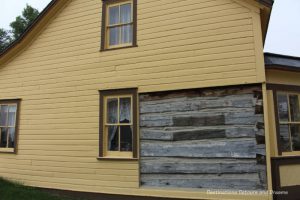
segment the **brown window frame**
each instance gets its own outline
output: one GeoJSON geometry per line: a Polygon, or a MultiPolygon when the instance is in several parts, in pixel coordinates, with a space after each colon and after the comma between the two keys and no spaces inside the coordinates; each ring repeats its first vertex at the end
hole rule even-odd
{"type": "Polygon", "coordinates": [[[0,98],[0,105],[9,105],[13,104],[17,106],[16,114],[15,125],[15,130],[14,141],[15,143],[13,148],[3,147],[5,148],[0,148],[0,153],[12,153],[16,154],[17,152],[18,143],[19,127],[20,111],[20,107],[21,99],[7,99],[1,100],[0,98]]]}
{"type": "Polygon", "coordinates": [[[101,44],[100,51],[114,50],[119,49],[134,47],[137,47],[137,0],[102,0],[102,16],[101,35],[101,44]],[[119,4],[123,2],[128,2],[126,1],[131,1],[132,3],[132,20],[133,30],[132,35],[133,33],[132,43],[131,45],[127,45],[118,47],[109,47],[107,39],[107,26],[108,28],[107,21],[107,13],[108,6],[115,4],[119,4]]]}
{"type": "Polygon", "coordinates": [[[278,109],[278,94],[285,93],[287,94],[296,93],[300,94],[300,86],[293,85],[277,84],[267,84],[267,88],[268,90],[272,90],[273,94],[274,110],[275,117],[276,131],[277,148],[279,157],[280,156],[299,156],[300,154],[300,152],[298,151],[290,151],[288,152],[282,151],[280,139],[280,123],[278,109]]]}
{"type": "Polygon", "coordinates": [[[131,88],[127,89],[123,89],[105,90],[99,90],[100,98],[99,105],[100,103],[99,112],[99,155],[98,160],[107,159],[134,160],[138,159],[138,132],[137,125],[138,127],[137,120],[138,111],[137,98],[137,88],[131,88]],[[129,157],[127,156],[112,157],[108,156],[106,152],[107,152],[105,144],[106,133],[105,130],[105,121],[104,123],[106,112],[105,100],[109,97],[113,97],[114,96],[131,96],[132,102],[132,156],[129,157]]]}

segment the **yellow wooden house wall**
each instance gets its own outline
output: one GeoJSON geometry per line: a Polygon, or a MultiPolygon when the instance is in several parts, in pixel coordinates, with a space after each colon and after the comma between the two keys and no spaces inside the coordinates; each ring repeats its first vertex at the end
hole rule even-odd
{"type": "MultiPolygon", "coordinates": [[[[0,176],[21,181],[28,185],[71,190],[120,194],[179,197],[199,199],[206,198],[221,198],[216,195],[207,195],[205,191],[168,190],[158,189],[139,189],[139,167],[137,161],[98,161],[99,95],[97,90],[133,87],[138,87],[138,92],[146,92],[252,83],[260,83],[265,81],[259,8],[240,0],[138,0],[138,24],[137,39],[138,47],[112,51],[100,52],[100,38],[102,1],[98,0],[72,0],[47,26],[25,50],[0,67],[0,99],[21,98],[20,125],[17,155],[0,153],[0,176]]],[[[267,199],[267,195],[256,197],[249,195],[246,199],[267,199]]],[[[224,199],[238,198],[240,196],[225,196],[224,199]]]]}

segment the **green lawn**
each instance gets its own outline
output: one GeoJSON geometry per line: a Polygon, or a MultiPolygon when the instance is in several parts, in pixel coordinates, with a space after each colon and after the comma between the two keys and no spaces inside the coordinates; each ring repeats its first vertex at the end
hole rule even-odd
{"type": "Polygon", "coordinates": [[[23,185],[7,181],[0,178],[0,199],[3,200],[72,200],[74,199],[60,197],[54,196],[44,192],[38,190],[38,189],[30,187],[24,186],[23,185]]]}

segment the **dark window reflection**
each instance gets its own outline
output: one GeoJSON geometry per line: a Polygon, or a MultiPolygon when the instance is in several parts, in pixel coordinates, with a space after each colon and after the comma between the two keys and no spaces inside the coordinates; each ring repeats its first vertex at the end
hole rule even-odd
{"type": "Polygon", "coordinates": [[[0,143],[0,147],[5,148],[7,144],[7,139],[8,129],[6,128],[1,128],[1,134],[0,143]]]}
{"type": "Polygon", "coordinates": [[[290,132],[291,130],[292,141],[292,145],[293,149],[291,150],[296,151],[300,151],[300,125],[291,125],[290,132]]]}
{"type": "Polygon", "coordinates": [[[9,136],[8,140],[9,138],[8,143],[8,148],[14,148],[15,146],[15,128],[9,128],[9,136]]]}
{"type": "Polygon", "coordinates": [[[108,129],[108,150],[111,151],[118,151],[119,149],[119,133],[118,126],[109,126],[108,129]]]}
{"type": "Polygon", "coordinates": [[[290,143],[290,139],[289,126],[287,125],[280,125],[280,139],[281,149],[283,152],[286,151],[290,151],[291,149],[290,143]]]}
{"type": "Polygon", "coordinates": [[[120,140],[121,146],[120,152],[121,151],[132,151],[132,127],[130,126],[121,126],[120,140]]]}

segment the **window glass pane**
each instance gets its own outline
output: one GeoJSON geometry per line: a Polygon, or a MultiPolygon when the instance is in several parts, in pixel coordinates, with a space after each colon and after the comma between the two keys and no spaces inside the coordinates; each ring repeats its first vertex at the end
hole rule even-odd
{"type": "Polygon", "coordinates": [[[119,24],[119,6],[112,6],[114,7],[110,7],[109,10],[109,25],[119,24]]]}
{"type": "Polygon", "coordinates": [[[8,107],[7,105],[1,105],[0,110],[0,126],[7,126],[7,121],[8,107]]]}
{"type": "Polygon", "coordinates": [[[130,123],[131,121],[131,98],[120,98],[120,123],[130,123]]]}
{"type": "Polygon", "coordinates": [[[121,146],[120,151],[132,151],[132,127],[130,126],[121,126],[120,129],[121,127],[120,140],[121,146]]]}
{"type": "Polygon", "coordinates": [[[283,121],[287,122],[288,120],[288,102],[287,95],[285,94],[278,94],[278,104],[279,120],[282,122],[283,121]]]}
{"type": "Polygon", "coordinates": [[[124,43],[132,43],[133,32],[132,31],[132,25],[125,25],[121,27],[121,41],[122,45],[124,43]]]}
{"type": "Polygon", "coordinates": [[[300,117],[299,104],[299,100],[298,95],[289,95],[290,111],[291,117],[291,121],[294,122],[300,122],[300,117]]]}
{"type": "Polygon", "coordinates": [[[108,150],[111,151],[119,151],[119,130],[118,126],[109,126],[108,129],[108,150]]]}
{"type": "Polygon", "coordinates": [[[1,134],[0,143],[0,147],[2,147],[2,148],[7,146],[7,137],[8,129],[6,128],[1,128],[1,134]]]}
{"type": "Polygon", "coordinates": [[[292,141],[292,145],[293,149],[291,150],[296,151],[300,151],[300,125],[291,125],[290,129],[291,133],[292,141]]]}
{"type": "Polygon", "coordinates": [[[118,99],[116,98],[112,98],[114,99],[107,99],[107,123],[114,124],[112,123],[117,123],[118,121],[118,99]]]}
{"type": "Polygon", "coordinates": [[[287,125],[280,125],[280,142],[281,150],[282,152],[291,151],[290,138],[289,130],[289,126],[287,125]]]}
{"type": "Polygon", "coordinates": [[[9,106],[8,121],[8,126],[15,126],[16,113],[17,107],[14,105],[10,106],[9,106]]]}
{"type": "Polygon", "coordinates": [[[9,138],[8,143],[8,147],[10,148],[14,148],[15,146],[15,128],[9,128],[9,136],[8,140],[9,138]]]}
{"type": "Polygon", "coordinates": [[[112,27],[114,28],[109,28],[109,44],[110,46],[114,45],[118,45],[119,43],[119,35],[120,27],[112,27]]]}
{"type": "Polygon", "coordinates": [[[132,21],[131,18],[131,4],[129,3],[130,4],[125,4],[120,6],[121,24],[122,23],[130,23],[132,21]]]}

